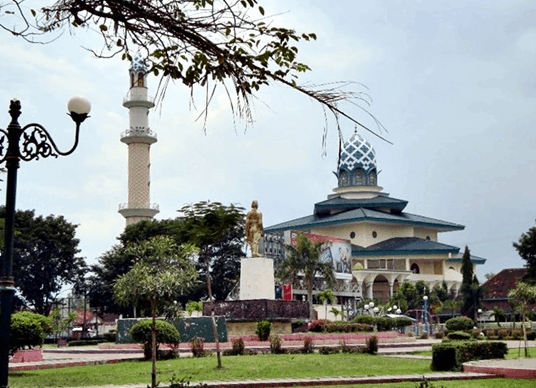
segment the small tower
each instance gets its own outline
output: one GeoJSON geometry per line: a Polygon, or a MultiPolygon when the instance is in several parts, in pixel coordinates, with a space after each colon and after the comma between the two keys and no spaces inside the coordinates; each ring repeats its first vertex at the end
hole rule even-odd
{"type": "Polygon", "coordinates": [[[129,116],[130,128],[121,134],[121,142],[128,144],[128,203],[119,205],[119,213],[125,217],[127,226],[134,224],[142,220],[151,220],[159,211],[158,205],[150,203],[150,146],[157,141],[156,134],[150,130],[148,123],[149,109],[154,108],[154,102],[148,98],[147,79],[147,68],[142,57],[138,54],[133,60],[129,70],[130,80],[130,90],[123,102],[123,106],[129,109],[129,116]]]}

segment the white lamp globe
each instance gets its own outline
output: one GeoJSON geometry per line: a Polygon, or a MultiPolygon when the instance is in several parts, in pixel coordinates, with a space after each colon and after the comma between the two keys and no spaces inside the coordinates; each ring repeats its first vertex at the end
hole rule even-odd
{"type": "Polygon", "coordinates": [[[367,304],[365,304],[364,307],[365,310],[368,310],[369,309],[369,305],[367,304]]]}
{"type": "Polygon", "coordinates": [[[374,307],[374,302],[370,302],[369,305],[371,308],[374,307]]]}
{"type": "Polygon", "coordinates": [[[394,305],[393,308],[395,310],[399,309],[398,308],[397,305],[394,305]]]}
{"type": "Polygon", "coordinates": [[[424,301],[427,301],[428,300],[428,296],[425,295],[423,298],[424,301]]]}
{"type": "Polygon", "coordinates": [[[68,112],[73,113],[80,114],[78,115],[86,114],[86,115],[90,113],[91,109],[91,103],[86,99],[82,97],[78,96],[70,99],[67,106],[68,110],[68,112]]]}
{"type": "Polygon", "coordinates": [[[378,313],[379,312],[379,308],[377,307],[376,307],[373,309],[374,313],[378,313]]]}
{"type": "Polygon", "coordinates": [[[401,314],[401,310],[399,309],[397,309],[396,312],[399,316],[401,314]]]}

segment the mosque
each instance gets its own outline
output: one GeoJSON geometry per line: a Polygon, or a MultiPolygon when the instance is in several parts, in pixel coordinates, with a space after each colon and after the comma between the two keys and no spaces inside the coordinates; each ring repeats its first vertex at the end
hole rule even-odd
{"type": "MultiPolygon", "coordinates": [[[[388,300],[404,281],[416,282],[422,280],[431,288],[445,282],[452,295],[457,295],[462,281],[460,248],[438,242],[439,233],[464,230],[462,225],[404,212],[408,201],[391,197],[378,184],[378,171],[375,151],[369,142],[356,132],[342,146],[336,174],[338,183],[326,200],[316,203],[312,214],[265,228],[265,255],[281,261],[281,244],[289,243],[296,233],[305,233],[313,239],[339,245],[338,251],[344,250],[345,243],[351,253],[351,269],[336,261],[344,261],[344,257],[336,258],[337,252],[331,258],[338,283],[333,290],[340,303],[351,309],[359,299],[373,299],[388,300]]],[[[294,284],[293,298],[303,299],[308,293],[298,284],[294,284]]],[[[472,255],[473,268],[476,274],[476,265],[484,264],[486,260],[472,255]]],[[[322,280],[318,279],[313,295],[327,287],[322,280]]]]}

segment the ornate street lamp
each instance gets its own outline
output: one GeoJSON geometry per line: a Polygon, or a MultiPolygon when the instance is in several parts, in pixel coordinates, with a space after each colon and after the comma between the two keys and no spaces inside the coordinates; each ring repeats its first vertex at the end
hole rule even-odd
{"type": "Polygon", "coordinates": [[[11,117],[11,121],[6,130],[0,128],[0,163],[6,162],[7,176],[6,199],[5,239],[5,248],[1,259],[0,294],[0,388],[8,387],[10,322],[12,310],[12,302],[15,291],[12,268],[13,256],[13,239],[14,233],[17,172],[20,160],[27,161],[42,158],[64,156],[71,154],[78,146],[80,125],[87,118],[91,108],[89,101],[80,97],[73,97],[68,104],[68,113],[76,124],[75,141],[71,149],[65,152],[60,151],[46,129],[40,124],[32,123],[22,127],[18,124],[18,119],[21,114],[21,103],[15,99],[10,102],[9,113],[11,117]]]}
{"type": "Polygon", "coordinates": [[[428,316],[428,296],[424,295],[426,296],[423,296],[424,306],[424,314],[425,330],[428,334],[429,333],[428,316]]]}

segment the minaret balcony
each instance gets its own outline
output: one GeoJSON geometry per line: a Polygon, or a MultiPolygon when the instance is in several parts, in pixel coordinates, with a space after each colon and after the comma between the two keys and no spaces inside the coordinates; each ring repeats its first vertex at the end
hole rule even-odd
{"type": "Polygon", "coordinates": [[[135,143],[143,143],[152,144],[157,141],[157,134],[148,128],[142,127],[133,127],[121,133],[121,141],[126,144],[135,143]]]}
{"type": "Polygon", "coordinates": [[[123,99],[123,106],[127,108],[138,107],[153,108],[155,105],[154,101],[154,97],[148,96],[147,93],[147,88],[133,87],[129,92],[123,99]]]}
{"type": "Polygon", "coordinates": [[[147,204],[147,206],[131,206],[127,203],[119,204],[119,213],[126,218],[130,217],[149,218],[153,218],[159,211],[159,204],[147,204]]]}

